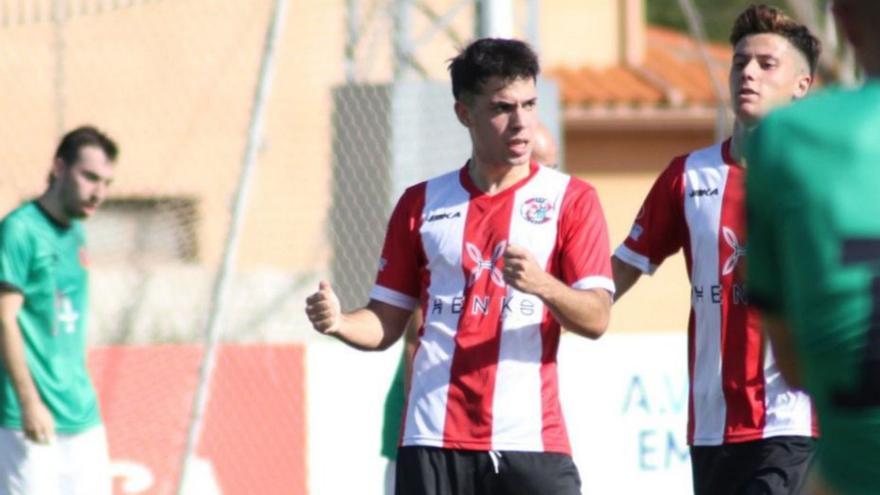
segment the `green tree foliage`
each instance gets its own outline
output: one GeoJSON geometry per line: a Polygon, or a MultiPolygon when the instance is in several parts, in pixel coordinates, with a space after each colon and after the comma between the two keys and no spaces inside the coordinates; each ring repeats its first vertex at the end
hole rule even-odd
{"type": "MultiPolygon", "coordinates": [[[[756,2],[748,0],[692,0],[703,21],[703,26],[707,36],[712,41],[726,43],[728,39],[732,25],[738,14],[747,7],[756,2]]],[[[687,21],[678,0],[646,0],[647,17],[650,24],[667,27],[685,32],[688,31],[687,21]]],[[[766,1],[758,3],[763,3],[781,8],[788,12],[787,6],[784,1],[766,1]]]]}

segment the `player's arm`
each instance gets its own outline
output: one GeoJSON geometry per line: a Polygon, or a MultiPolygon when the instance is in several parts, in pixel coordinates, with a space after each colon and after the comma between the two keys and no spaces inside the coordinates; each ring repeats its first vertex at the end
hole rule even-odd
{"type": "Polygon", "coordinates": [[[620,299],[630,288],[634,286],[642,274],[641,270],[623,261],[616,256],[612,256],[611,263],[614,283],[616,288],[614,299],[616,301],[620,299]]]}
{"type": "Polygon", "coordinates": [[[35,442],[49,442],[54,436],[54,421],[50,412],[43,403],[32,378],[27,364],[22,334],[17,319],[24,301],[24,296],[20,292],[1,290],[0,295],[0,357],[7,372],[22,411],[22,428],[27,438],[35,442]]]}
{"type": "Polygon", "coordinates": [[[683,245],[684,229],[684,216],[682,211],[683,193],[682,176],[685,158],[678,157],[660,174],[642,204],[628,236],[617,249],[611,259],[611,265],[615,288],[614,301],[618,301],[634,286],[643,274],[652,275],[662,261],[677,251],[683,245]]]}
{"type": "Polygon", "coordinates": [[[606,289],[578,289],[570,287],[541,268],[533,256],[527,249],[517,246],[509,246],[505,252],[503,275],[506,283],[520,291],[539,296],[561,326],[580,335],[594,339],[600,337],[607,328],[610,316],[611,296],[606,289]]]}
{"type": "Polygon", "coordinates": [[[343,314],[338,298],[329,283],[322,281],[317,292],[308,297],[306,301],[306,313],[315,330],[321,333],[335,337],[353,347],[363,350],[384,350],[391,346],[402,334],[412,311],[373,299],[365,307],[343,314]]]}

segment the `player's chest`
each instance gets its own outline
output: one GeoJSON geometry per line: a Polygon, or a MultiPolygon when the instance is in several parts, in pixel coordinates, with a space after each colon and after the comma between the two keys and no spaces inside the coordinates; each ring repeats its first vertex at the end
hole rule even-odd
{"type": "Polygon", "coordinates": [[[525,247],[537,255],[551,250],[557,239],[559,208],[559,198],[547,194],[514,195],[503,201],[472,201],[454,205],[426,205],[420,230],[422,243],[429,267],[433,270],[450,269],[461,271],[462,267],[484,266],[488,269],[500,265],[500,261],[507,246],[514,245],[525,247]]]}
{"type": "Polygon", "coordinates": [[[686,172],[683,202],[683,209],[691,243],[695,250],[707,249],[720,243],[744,245],[745,227],[744,174],[740,167],[721,167],[696,170],[686,172]]]}
{"type": "Polygon", "coordinates": [[[38,234],[34,240],[33,255],[28,275],[28,289],[32,292],[54,294],[58,292],[71,293],[80,291],[87,282],[87,262],[85,248],[76,235],[56,235],[48,232],[38,234]]]}

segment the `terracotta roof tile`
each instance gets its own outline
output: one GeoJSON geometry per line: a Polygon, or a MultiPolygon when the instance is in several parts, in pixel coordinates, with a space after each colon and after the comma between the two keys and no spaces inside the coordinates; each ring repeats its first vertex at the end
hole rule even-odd
{"type": "MultiPolygon", "coordinates": [[[[694,40],[685,34],[662,28],[648,27],[646,31],[646,49],[644,62],[635,68],[621,65],[598,69],[588,66],[576,67],[557,67],[549,70],[548,75],[559,83],[562,101],[565,106],[711,106],[716,102],[716,92],[694,40]]],[[[713,70],[721,86],[723,97],[727,99],[727,73],[732,53],[731,48],[721,44],[710,44],[706,47],[713,70]]]]}

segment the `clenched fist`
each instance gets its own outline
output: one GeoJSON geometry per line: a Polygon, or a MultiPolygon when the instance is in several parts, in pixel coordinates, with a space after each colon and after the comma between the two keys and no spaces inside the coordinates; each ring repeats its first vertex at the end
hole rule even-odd
{"type": "Polygon", "coordinates": [[[342,316],[341,307],[339,300],[329,283],[323,280],[319,282],[319,290],[306,299],[306,314],[315,330],[324,334],[331,335],[335,333],[340,329],[342,316]]]}
{"type": "Polygon", "coordinates": [[[509,245],[504,254],[504,260],[503,277],[506,283],[518,290],[530,294],[539,295],[546,284],[549,276],[537,262],[531,252],[525,248],[513,245],[509,245]]]}

